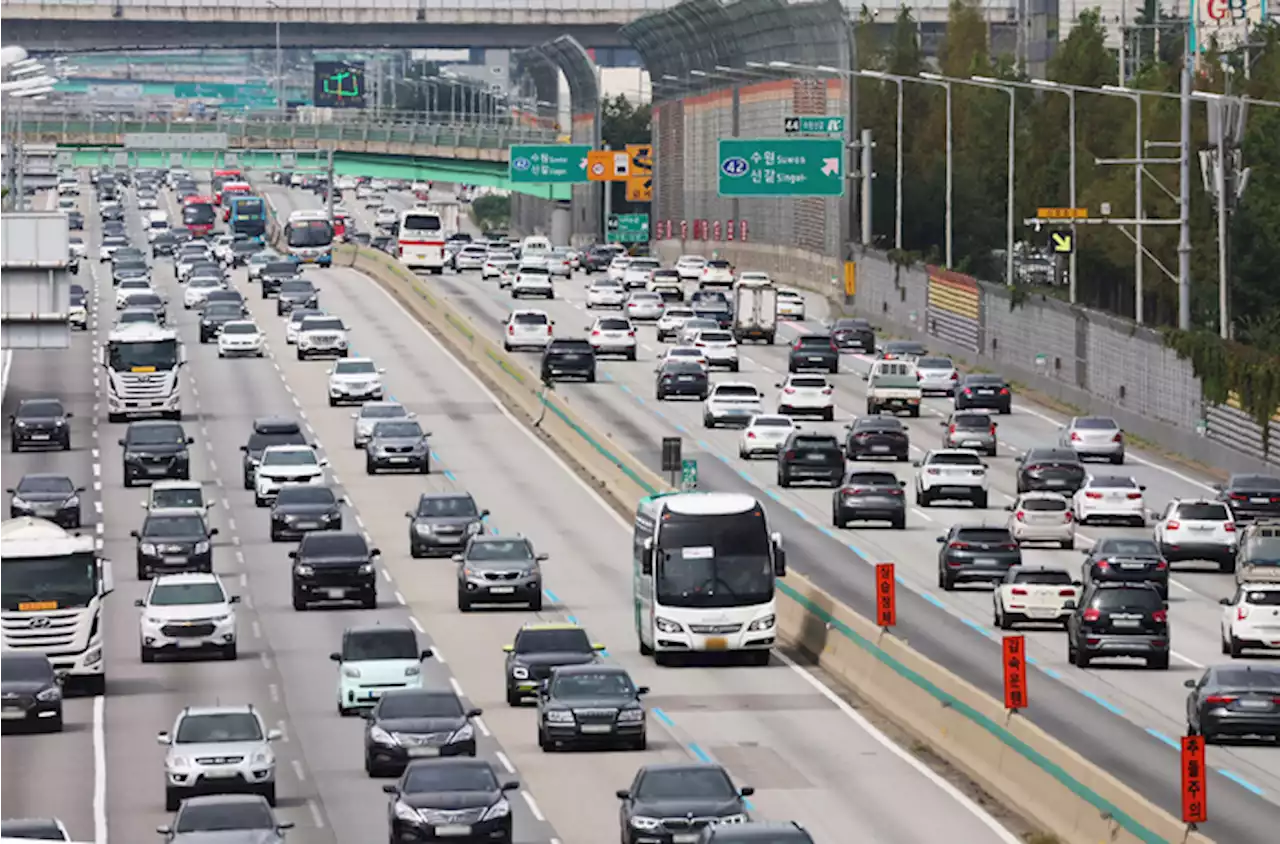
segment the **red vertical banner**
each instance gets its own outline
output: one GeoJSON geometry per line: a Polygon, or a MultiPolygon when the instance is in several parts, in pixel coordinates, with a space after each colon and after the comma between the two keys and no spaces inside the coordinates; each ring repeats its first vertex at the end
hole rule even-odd
{"type": "Polygon", "coordinates": [[[882,628],[892,627],[896,625],[896,588],[895,567],[893,563],[877,563],[875,567],[876,585],[876,611],[877,625],[882,628]]]}
{"type": "Polygon", "coordinates": [[[719,242],[722,237],[722,224],[720,220],[715,220],[712,225],[713,227],[713,240],[719,242]]]}
{"type": "Polygon", "coordinates": [[[726,241],[735,241],[735,222],[733,219],[729,219],[726,224],[726,241]]]}
{"type": "Polygon", "coordinates": [[[698,235],[698,239],[706,242],[709,238],[709,227],[707,219],[699,219],[698,223],[700,230],[700,235],[698,235]]]}
{"type": "Polygon", "coordinates": [[[680,236],[681,241],[685,241],[689,239],[689,225],[688,220],[682,219],[679,224],[680,236]]]}
{"type": "Polygon", "coordinates": [[[748,242],[748,220],[743,219],[739,221],[739,240],[742,242],[748,242]]]}
{"type": "Polygon", "coordinates": [[[1025,637],[1021,635],[1003,637],[1004,692],[1006,709],[1016,711],[1027,707],[1028,703],[1025,644],[1025,637]]]}
{"type": "Polygon", "coordinates": [[[1182,822],[1189,824],[1199,824],[1207,822],[1207,779],[1204,737],[1196,736],[1186,736],[1181,738],[1181,764],[1182,822]]]}

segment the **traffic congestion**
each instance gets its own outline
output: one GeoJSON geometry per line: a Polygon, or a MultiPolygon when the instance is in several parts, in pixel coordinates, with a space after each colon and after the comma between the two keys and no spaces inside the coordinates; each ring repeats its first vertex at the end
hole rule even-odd
{"type": "Polygon", "coordinates": [[[654,498],[627,524],[506,413],[475,379],[362,276],[331,264],[315,213],[275,206],[284,231],[279,255],[249,231],[223,231],[253,194],[236,189],[244,174],[117,169],[65,174],[86,220],[87,257],[77,275],[87,325],[63,359],[16,353],[4,384],[12,415],[12,522],[0,531],[5,731],[0,809],[5,837],[56,827],[69,840],[200,836],[201,832],[251,830],[262,840],[402,840],[731,842],[738,828],[779,841],[830,841],[856,830],[876,840],[905,825],[876,809],[903,800],[932,809],[907,824],[914,839],[1015,841],[1002,825],[774,647],[773,576],[785,576],[787,542],[756,494],[654,498]],[[80,647],[13,654],[18,619],[29,633],[65,623],[80,647]],[[886,776],[851,801],[833,770],[855,777],[858,756],[875,753],[886,776]],[[634,583],[646,583],[650,624],[636,624],[634,583]],[[158,210],[173,224],[151,228],[158,210]]]}

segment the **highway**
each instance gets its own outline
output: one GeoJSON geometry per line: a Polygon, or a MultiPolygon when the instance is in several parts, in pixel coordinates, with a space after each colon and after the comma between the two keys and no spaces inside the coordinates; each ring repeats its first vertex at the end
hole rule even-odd
{"type": "MultiPolygon", "coordinates": [[[[738,431],[702,429],[700,403],[653,401],[653,364],[663,347],[644,326],[639,362],[602,361],[598,384],[563,383],[555,386],[558,397],[614,437],[614,443],[658,470],[662,436],[683,436],[686,457],[698,459],[700,487],[767,495],[773,521],[787,536],[791,564],[855,607],[870,612],[873,562],[894,561],[905,593],[900,593],[900,633],[921,650],[996,695],[1000,691],[1000,678],[990,589],[971,586],[948,594],[936,586],[937,537],[953,523],[1003,523],[1015,491],[1014,458],[1028,448],[1055,444],[1064,416],[1017,398],[1013,415],[999,418],[1000,454],[992,464],[992,508],[978,515],[960,506],[910,510],[905,533],[865,526],[841,531],[830,525],[830,489],[778,488],[772,461],[743,461],[737,457],[738,431]]],[[[1179,565],[1171,582],[1173,665],[1168,672],[1149,671],[1133,663],[1105,663],[1083,670],[1067,663],[1065,637],[1060,630],[1023,629],[1038,672],[1032,680],[1030,718],[1055,734],[1076,733],[1078,750],[1138,789],[1171,808],[1178,796],[1176,740],[1185,730],[1185,680],[1199,676],[1205,666],[1221,662],[1218,599],[1232,595],[1234,578],[1194,565],[1179,565]]],[[[1273,745],[1237,744],[1211,747],[1210,760],[1221,777],[1214,780],[1214,821],[1231,825],[1217,834],[1220,840],[1249,840],[1280,820],[1280,751],[1273,745]]],[[[563,335],[584,336],[596,313],[585,310],[586,275],[558,284],[556,300],[514,302],[496,283],[469,273],[433,278],[480,328],[496,339],[502,319],[514,307],[546,309],[563,335]]],[[[1158,513],[1171,498],[1212,497],[1211,482],[1131,445],[1124,470],[1147,487],[1147,508],[1158,513]]],[[[742,372],[715,378],[752,381],[771,397],[786,371],[786,344],[741,346],[742,372]]],[[[837,383],[837,422],[803,424],[842,435],[842,426],[862,410],[868,357],[846,355],[837,383]]],[[[907,420],[916,456],[941,442],[940,422],[952,405],[948,399],[932,398],[920,420],[907,420]]],[[[1079,571],[1081,552],[1025,548],[1024,560],[1079,571]]],[[[810,295],[807,321],[785,325],[787,340],[819,326],[826,315],[824,302],[810,295]]],[[[1081,549],[1104,536],[1148,536],[1148,529],[1088,526],[1079,533],[1081,549]]],[[[272,197],[279,209],[314,202],[310,194],[281,191],[272,197]]],[[[372,230],[371,215],[352,203],[363,229],[372,230]]],[[[909,482],[915,470],[903,464],[887,465],[909,482]]],[[[537,354],[518,355],[536,371],[537,354]]],[[[391,200],[402,208],[413,200],[395,194],[391,200]]]]}
{"type": "MultiPolygon", "coordinates": [[[[659,669],[638,655],[631,641],[630,526],[501,408],[497,401],[401,309],[366,278],[348,269],[307,270],[320,286],[322,307],[346,320],[355,350],[387,367],[387,388],[432,430],[435,471],[429,476],[366,476],[361,453],[351,448],[351,409],[328,407],[325,362],[298,362],[283,340],[283,322],[237,269],[233,280],[268,336],[272,355],[264,359],[218,360],[214,346],[198,344],[196,316],[185,311],[168,260],[160,260],[154,274],[187,347],[184,393],[187,433],[195,437],[193,474],[214,493],[215,568],[242,600],[238,662],[139,663],[135,600],[146,587],[132,578],[133,530],[140,525],[145,489],[122,489],[118,440],[126,426],[106,423],[91,362],[93,348],[114,321],[107,268],[87,261],[81,279],[91,284],[96,326],[66,354],[16,353],[4,402],[7,411],[17,399],[51,390],[73,405],[77,449],[67,454],[3,456],[6,478],[58,466],[87,483],[100,478],[89,512],[101,504],[105,555],[115,561],[118,585],[107,610],[108,693],[105,699],[71,701],[63,736],[4,736],[3,801],[6,816],[58,814],[79,838],[147,841],[168,818],[162,807],[162,749],[153,740],[186,704],[251,702],[288,737],[277,745],[280,814],[298,825],[295,838],[319,844],[367,841],[385,822],[386,795],[362,771],[361,724],[334,712],[335,668],[326,658],[348,625],[413,624],[442,658],[427,663],[427,683],[455,688],[483,710],[480,754],[522,781],[521,798],[514,800],[516,841],[592,844],[618,836],[616,789],[626,787],[640,764],[670,760],[711,758],[726,765],[740,784],[756,786],[753,809],[763,817],[800,820],[822,841],[918,842],[945,839],[963,844],[1018,840],[984,810],[878,731],[800,667],[780,659],[767,668],[659,669]],[[267,517],[240,483],[240,452],[253,418],[273,414],[297,416],[330,461],[331,480],[349,498],[348,523],[365,530],[382,553],[379,609],[294,612],[289,605],[289,544],[268,541],[267,517]],[[533,711],[508,709],[503,696],[502,647],[524,621],[576,620],[643,684],[651,687],[649,750],[642,752],[544,754],[537,748],[533,711]],[[424,490],[468,489],[490,511],[494,530],[527,535],[551,559],[546,563],[547,603],[543,613],[511,610],[460,615],[455,608],[453,563],[409,558],[404,512],[424,490]]],[[[87,206],[89,250],[97,253],[96,214],[87,206]]],[[[128,215],[135,240],[142,241],[138,214],[128,215]]]]}

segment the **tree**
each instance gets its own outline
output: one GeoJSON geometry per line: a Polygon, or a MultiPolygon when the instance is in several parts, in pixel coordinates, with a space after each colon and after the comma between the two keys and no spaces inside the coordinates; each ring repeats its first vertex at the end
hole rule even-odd
{"type": "Polygon", "coordinates": [[[623,93],[612,99],[605,99],[602,104],[602,138],[604,143],[615,149],[620,149],[629,144],[643,144],[651,142],[651,111],[649,103],[634,106],[623,93]]]}

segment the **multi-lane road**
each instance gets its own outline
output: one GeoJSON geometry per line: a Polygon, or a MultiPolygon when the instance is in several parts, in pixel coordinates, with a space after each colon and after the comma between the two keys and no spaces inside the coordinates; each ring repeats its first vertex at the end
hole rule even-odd
{"type": "MultiPolygon", "coordinates": [[[[352,844],[382,836],[387,796],[362,771],[362,724],[335,714],[336,669],[327,658],[346,627],[371,623],[413,625],[441,657],[428,663],[427,683],[454,689],[482,709],[480,754],[522,782],[515,808],[516,841],[595,844],[618,837],[616,789],[626,787],[640,764],[679,759],[714,760],[726,765],[739,782],[757,787],[753,810],[764,817],[801,820],[820,841],[1007,843],[1018,839],[978,805],[880,732],[799,666],[781,658],[767,667],[661,669],[637,655],[631,621],[629,525],[508,414],[468,372],[370,280],[349,269],[309,270],[320,286],[322,306],[348,324],[354,350],[384,365],[389,393],[414,411],[432,433],[435,471],[429,476],[365,475],[362,455],[352,448],[350,409],[328,407],[326,362],[296,362],[274,308],[235,270],[231,283],[246,294],[253,317],[266,332],[271,354],[264,359],[218,360],[214,345],[199,345],[196,315],[185,311],[168,261],[160,260],[153,275],[188,350],[183,382],[184,424],[195,439],[192,471],[214,497],[215,569],[242,600],[238,662],[139,662],[136,599],[146,587],[129,575],[145,490],[122,488],[118,440],[125,426],[107,423],[93,359],[114,319],[107,266],[86,260],[80,279],[90,288],[92,327],[64,352],[16,352],[3,399],[6,411],[22,398],[53,393],[75,413],[71,452],[4,454],[6,479],[37,471],[63,471],[92,489],[85,509],[118,576],[106,613],[107,696],[69,701],[65,733],[4,736],[3,809],[5,816],[60,816],[80,840],[148,841],[168,818],[163,809],[162,749],[154,740],[186,704],[251,702],[285,733],[277,748],[281,816],[298,824],[293,837],[318,844],[352,844]],[[294,415],[330,461],[330,481],[348,497],[347,522],[364,530],[382,551],[378,609],[295,612],[289,603],[289,544],[269,542],[267,516],[240,485],[240,451],[254,417],[294,415]],[[545,754],[538,749],[532,711],[507,708],[504,698],[502,650],[520,624],[540,619],[580,622],[639,683],[650,686],[650,748],[643,752],[545,754]],[[493,530],[526,535],[546,554],[547,601],[541,614],[516,609],[460,615],[454,603],[454,565],[447,560],[414,560],[408,556],[406,511],[422,491],[467,490],[491,513],[493,530]]],[[[135,241],[143,240],[138,214],[132,207],[127,218],[135,241]]],[[[94,257],[99,235],[92,221],[86,239],[94,257]]]]}
{"type": "MultiPolygon", "coordinates": [[[[558,383],[557,395],[612,436],[615,444],[657,469],[663,436],[683,436],[686,456],[699,460],[699,484],[710,489],[744,491],[766,496],[773,520],[786,534],[792,564],[856,607],[871,608],[871,562],[894,561],[906,595],[900,595],[902,632],[912,644],[992,692],[998,692],[1000,677],[990,589],[975,586],[946,593],[936,586],[937,537],[954,523],[1003,523],[1016,492],[1015,460],[1025,449],[1056,444],[1065,416],[1017,399],[1013,415],[999,418],[1000,455],[991,461],[992,508],[980,513],[962,506],[909,510],[906,532],[870,528],[836,529],[830,524],[830,490],[777,487],[773,463],[738,459],[738,431],[703,429],[698,402],[653,400],[654,361],[664,350],[650,328],[642,328],[638,362],[601,362],[601,380],[597,384],[558,383]]],[[[1169,671],[1149,671],[1136,664],[1102,664],[1083,671],[1067,662],[1065,635],[1059,630],[1024,630],[1036,668],[1028,717],[1072,742],[1077,749],[1172,810],[1178,798],[1177,743],[1185,728],[1185,680],[1200,676],[1205,666],[1222,662],[1219,599],[1231,596],[1235,580],[1208,567],[1179,566],[1170,584],[1173,664],[1169,671]]],[[[1280,822],[1280,750],[1275,745],[1242,743],[1211,747],[1215,818],[1219,840],[1251,840],[1280,822]]],[[[585,310],[586,276],[559,285],[555,301],[515,301],[495,283],[465,272],[436,280],[480,330],[497,339],[504,318],[514,307],[546,309],[562,334],[583,336],[597,313],[585,310]]],[[[1131,446],[1124,470],[1146,486],[1146,507],[1157,514],[1171,498],[1213,497],[1212,480],[1131,446]]],[[[751,381],[772,397],[786,372],[786,344],[741,346],[742,372],[717,378],[751,381]]],[[[835,433],[864,407],[867,357],[848,354],[835,381],[838,406],[836,423],[805,423],[815,429],[835,433]]],[[[906,420],[916,457],[941,444],[941,421],[951,409],[951,400],[933,398],[920,420],[906,420]]],[[[1027,548],[1024,560],[1079,572],[1082,552],[1027,548]]],[[[819,326],[826,315],[824,301],[808,297],[809,320],[785,324],[782,336],[788,340],[819,326]]],[[[1078,545],[1083,549],[1105,536],[1149,536],[1149,529],[1088,526],[1080,531],[1078,545]]],[[[272,197],[281,212],[315,202],[309,193],[278,191],[272,197]]],[[[903,464],[887,465],[909,482],[914,470],[903,464]]],[[[356,207],[362,228],[372,229],[371,215],[356,207]]],[[[392,194],[391,201],[402,208],[412,203],[411,198],[392,194]]],[[[536,371],[537,355],[520,355],[536,371]]]]}

